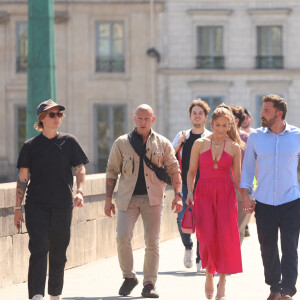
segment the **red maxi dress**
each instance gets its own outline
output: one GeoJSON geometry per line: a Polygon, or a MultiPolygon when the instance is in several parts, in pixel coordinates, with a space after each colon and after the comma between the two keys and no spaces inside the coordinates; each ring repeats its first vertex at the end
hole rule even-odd
{"type": "Polygon", "coordinates": [[[203,153],[199,157],[199,163],[200,177],[197,184],[194,195],[194,203],[196,226],[196,235],[199,242],[199,250],[203,268],[209,267],[209,272],[214,274],[219,273],[230,274],[242,272],[242,267],[241,252],[238,225],[238,205],[234,185],[231,176],[232,156],[225,151],[225,141],[223,151],[220,159],[217,163],[213,160],[211,148],[203,153]]]}

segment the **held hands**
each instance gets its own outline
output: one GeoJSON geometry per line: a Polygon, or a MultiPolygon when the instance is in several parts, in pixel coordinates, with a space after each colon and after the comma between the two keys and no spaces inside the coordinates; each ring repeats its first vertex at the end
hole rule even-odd
{"type": "Polygon", "coordinates": [[[79,191],[78,194],[77,192],[73,200],[74,202],[74,207],[83,207],[84,203],[84,200],[82,195],[79,191]]]}
{"type": "Polygon", "coordinates": [[[192,192],[188,192],[186,202],[187,205],[191,203],[192,204],[194,204],[193,195],[193,193],[192,192]]]}
{"type": "Polygon", "coordinates": [[[246,213],[250,214],[254,211],[256,203],[255,202],[250,196],[249,194],[248,194],[243,197],[243,211],[246,213]]]}
{"type": "Polygon", "coordinates": [[[179,195],[175,195],[175,197],[173,201],[172,200],[172,205],[171,210],[174,210],[174,213],[179,213],[182,209],[182,200],[180,196],[179,195]]]}
{"type": "Polygon", "coordinates": [[[112,212],[114,216],[115,214],[115,206],[112,202],[111,200],[106,200],[105,203],[104,211],[105,215],[111,218],[112,217],[112,213],[111,215],[112,212]]]}

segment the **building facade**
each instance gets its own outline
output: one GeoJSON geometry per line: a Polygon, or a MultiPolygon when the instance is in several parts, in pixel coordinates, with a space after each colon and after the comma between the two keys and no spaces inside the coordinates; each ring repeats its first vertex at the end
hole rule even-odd
{"type": "MultiPolygon", "coordinates": [[[[298,115],[300,104],[297,97],[300,93],[300,21],[300,2],[296,0],[221,0],[217,1],[189,0],[56,0],[55,5],[55,24],[57,101],[67,107],[66,114],[61,130],[73,134],[78,137],[91,162],[88,166],[88,173],[104,172],[109,152],[115,138],[134,128],[133,116],[136,106],[145,102],[153,107],[157,117],[154,128],[160,133],[172,140],[178,131],[190,127],[187,108],[192,100],[199,97],[207,101],[212,109],[222,102],[232,105],[242,105],[252,112],[255,127],[259,126],[259,116],[262,96],[271,93],[282,95],[288,102],[287,122],[300,126],[298,115]]],[[[27,93],[27,1],[0,0],[0,182],[14,180],[16,175],[15,165],[20,148],[25,138],[25,124],[27,93]]]]}
{"type": "MultiPolygon", "coordinates": [[[[157,19],[163,7],[161,1],[126,0],[118,1],[95,0],[91,1],[67,0],[69,1],[55,1],[55,32],[57,95],[56,101],[66,106],[66,117],[63,121],[61,131],[71,133],[78,137],[89,158],[91,163],[87,166],[89,173],[105,171],[109,150],[115,138],[134,127],[133,116],[136,106],[142,103],[148,103],[156,109],[154,77],[156,73],[157,62],[154,49],[157,38],[157,19]]],[[[27,83],[27,46],[28,42],[27,29],[27,1],[14,1],[0,1],[0,144],[0,182],[14,180],[16,171],[15,165],[20,148],[25,138],[27,83]]]]}
{"type": "Polygon", "coordinates": [[[158,75],[159,80],[158,101],[164,108],[165,118],[164,131],[172,139],[178,131],[190,127],[187,108],[192,99],[200,97],[208,102],[212,109],[222,102],[231,105],[240,105],[246,107],[252,114],[254,118],[253,127],[260,127],[260,121],[259,116],[262,103],[261,96],[272,93],[282,95],[288,102],[287,122],[300,126],[299,112],[300,106],[299,98],[300,86],[300,41],[299,37],[300,23],[300,1],[252,0],[236,0],[204,1],[166,0],[162,23],[161,48],[162,59],[158,75]]]}

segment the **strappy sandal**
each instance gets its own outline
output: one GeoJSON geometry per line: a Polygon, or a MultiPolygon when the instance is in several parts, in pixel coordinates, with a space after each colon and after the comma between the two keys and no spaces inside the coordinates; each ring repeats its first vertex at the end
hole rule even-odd
{"type": "MultiPolygon", "coordinates": [[[[216,300],[226,300],[226,296],[225,295],[221,297],[216,296],[215,299],[216,300]]],[[[217,285],[217,290],[219,286],[219,282],[217,285]]]]}
{"type": "Polygon", "coordinates": [[[208,282],[207,277],[208,279],[207,275],[207,271],[206,270],[206,275],[205,290],[205,294],[207,299],[211,299],[213,298],[214,290],[209,290],[207,287],[207,280],[208,282]]]}

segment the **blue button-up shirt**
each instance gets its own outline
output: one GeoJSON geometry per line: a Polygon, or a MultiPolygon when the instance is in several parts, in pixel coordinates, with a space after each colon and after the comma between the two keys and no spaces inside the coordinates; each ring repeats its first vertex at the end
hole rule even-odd
{"type": "Polygon", "coordinates": [[[257,163],[258,170],[257,187],[253,195],[256,200],[265,204],[277,206],[300,198],[300,194],[297,176],[297,169],[300,152],[300,129],[286,123],[285,130],[278,134],[273,133],[267,128],[259,128],[250,133],[248,140],[242,169],[242,173],[240,187],[252,191],[252,185],[255,172],[255,160],[257,163]]]}

